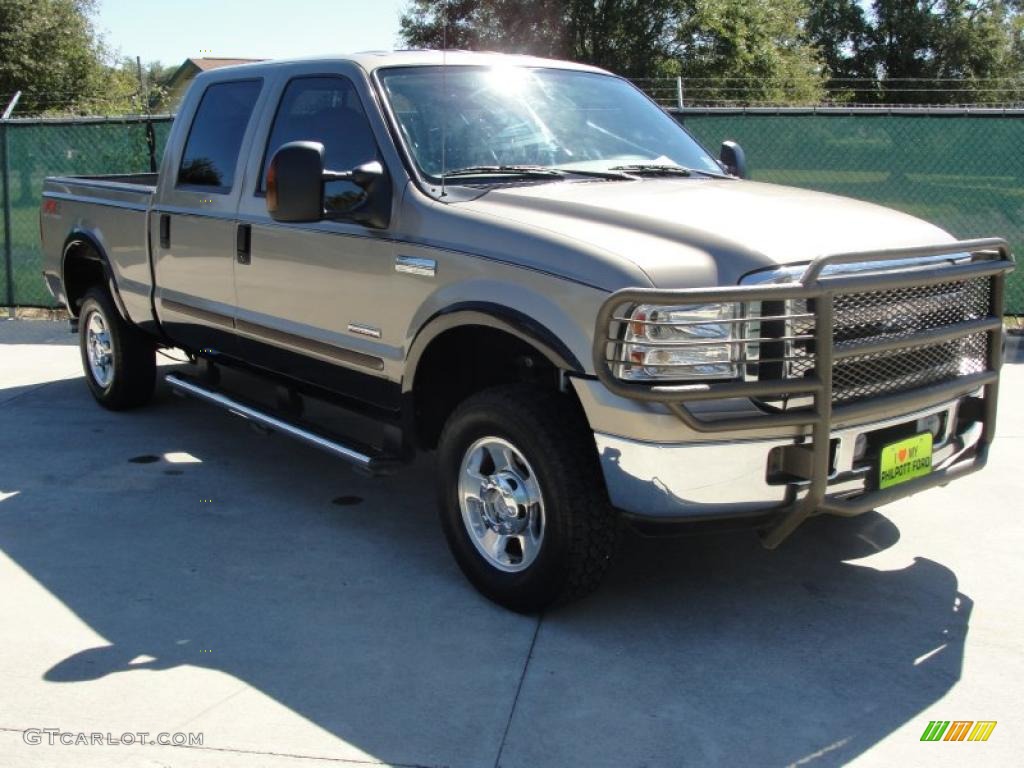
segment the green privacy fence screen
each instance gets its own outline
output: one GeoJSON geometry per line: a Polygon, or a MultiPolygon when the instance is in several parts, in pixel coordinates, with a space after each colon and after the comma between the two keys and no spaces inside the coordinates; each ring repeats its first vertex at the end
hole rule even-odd
{"type": "Polygon", "coordinates": [[[0,208],[3,218],[0,234],[0,305],[13,304],[19,306],[53,306],[54,302],[43,283],[38,218],[42,183],[45,176],[149,172],[152,158],[158,165],[170,126],[170,117],[157,118],[138,118],[55,120],[13,120],[0,123],[0,208]],[[150,122],[154,141],[152,157],[147,136],[150,122]]]}
{"type": "MultiPolygon", "coordinates": [[[[724,139],[735,139],[745,147],[753,179],[811,188],[881,203],[926,218],[962,237],[998,235],[1009,239],[1017,253],[1024,252],[1024,110],[981,113],[951,110],[931,112],[864,110],[688,110],[677,117],[712,150],[724,139]]],[[[42,282],[37,213],[42,180],[46,175],[145,172],[151,168],[145,117],[101,120],[13,121],[0,125],[8,157],[0,156],[0,200],[4,212],[0,238],[4,268],[0,270],[0,304],[50,306],[53,302],[42,282]]],[[[1024,268],[1013,275],[1007,295],[1009,311],[1024,314],[1024,268]]],[[[170,125],[170,118],[153,118],[155,160],[158,164],[170,125]]]]}
{"type": "MultiPolygon", "coordinates": [[[[995,236],[1008,239],[1016,254],[1024,254],[1024,110],[969,111],[965,110],[896,110],[697,109],[674,114],[706,146],[716,151],[722,140],[736,140],[743,146],[753,180],[810,188],[879,203],[931,221],[961,238],[995,236]]],[[[1009,277],[1006,306],[1011,313],[1024,314],[1024,268],[1009,277]]]]}

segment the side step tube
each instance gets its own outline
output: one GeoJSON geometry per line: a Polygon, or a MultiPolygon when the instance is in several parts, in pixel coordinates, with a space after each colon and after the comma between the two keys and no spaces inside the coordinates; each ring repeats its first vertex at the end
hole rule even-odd
{"type": "Polygon", "coordinates": [[[357,468],[373,474],[379,474],[394,468],[395,462],[385,458],[371,456],[298,426],[287,422],[243,404],[221,393],[207,389],[191,381],[185,380],[174,374],[169,374],[164,377],[166,382],[179,393],[192,396],[222,408],[232,414],[274,431],[278,431],[307,444],[325,451],[352,464],[357,468]]]}

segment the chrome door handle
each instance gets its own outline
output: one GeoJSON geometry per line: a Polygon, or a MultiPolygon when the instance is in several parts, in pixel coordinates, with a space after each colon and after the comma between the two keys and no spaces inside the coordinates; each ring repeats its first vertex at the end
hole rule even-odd
{"type": "Polygon", "coordinates": [[[400,255],[395,258],[395,272],[430,277],[436,276],[437,264],[436,260],[418,257],[400,255]]]}

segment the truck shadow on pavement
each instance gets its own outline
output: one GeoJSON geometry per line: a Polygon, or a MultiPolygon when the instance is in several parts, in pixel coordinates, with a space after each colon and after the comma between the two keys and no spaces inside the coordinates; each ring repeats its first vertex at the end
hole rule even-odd
{"type": "MultiPolygon", "coordinates": [[[[504,766],[577,765],[840,764],[858,755],[908,721],[924,715],[959,679],[971,605],[950,568],[923,558],[892,571],[856,562],[897,542],[896,526],[880,515],[811,521],[777,552],[765,552],[750,534],[651,540],[626,533],[620,559],[597,595],[537,620],[499,610],[476,594],[453,565],[435,520],[431,462],[426,459],[393,480],[370,480],[349,472],[331,459],[279,437],[265,438],[205,406],[161,394],[158,405],[132,414],[108,414],[92,404],[82,381],[58,382],[0,407],[0,419],[24,447],[0,463],[0,489],[18,494],[0,501],[0,549],[108,643],[57,658],[26,660],[46,684],[86,686],[109,675],[192,665],[230,674],[348,744],[383,761],[413,765],[494,765],[500,748],[504,766]]],[[[205,730],[208,747],[275,751],[274,728],[218,709],[194,690],[196,718],[187,730],[205,730]]],[[[93,721],[103,721],[104,701],[89,700],[93,721]]],[[[345,745],[328,755],[319,743],[311,754],[344,758],[345,745]]],[[[135,728],[110,716],[109,730],[135,728]]],[[[161,686],[159,674],[144,685],[161,686]]]]}
{"type": "Polygon", "coordinates": [[[545,622],[544,632],[558,633],[561,646],[585,645],[587,652],[571,664],[551,668],[552,675],[572,675],[573,698],[592,713],[585,727],[566,706],[562,711],[564,733],[586,728],[604,734],[602,756],[587,754],[580,764],[670,764],[677,755],[692,765],[842,765],[939,701],[959,679],[972,602],[958,590],[956,574],[942,564],[921,557],[891,571],[858,564],[856,560],[887,549],[899,540],[898,528],[875,511],[856,519],[820,518],[811,520],[775,553],[764,551],[751,537],[740,535],[627,541],[618,569],[595,604],[577,606],[545,622]]]}

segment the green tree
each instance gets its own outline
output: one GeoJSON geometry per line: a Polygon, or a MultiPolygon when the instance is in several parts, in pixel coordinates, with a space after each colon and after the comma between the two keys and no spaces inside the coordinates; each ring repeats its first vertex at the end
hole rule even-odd
{"type": "Polygon", "coordinates": [[[695,77],[740,77],[729,91],[717,90],[712,95],[721,98],[725,92],[736,100],[760,100],[786,91],[797,100],[817,99],[821,92],[821,63],[801,24],[807,10],[804,0],[774,0],[770,3],[752,4],[743,0],[526,0],[517,3],[504,0],[411,0],[401,20],[401,33],[406,43],[414,47],[483,49],[564,58],[589,63],[635,78],[685,75],[695,77]]]}
{"type": "Polygon", "coordinates": [[[848,89],[849,100],[930,103],[1020,101],[1019,79],[1024,69],[1021,38],[1021,0],[873,0],[869,9],[857,0],[811,0],[807,26],[811,39],[818,45],[837,89],[848,89]],[[844,82],[845,78],[864,78],[867,82],[856,83],[844,82]]]}
{"type": "Polygon", "coordinates": [[[111,67],[108,74],[113,102],[120,106],[123,111],[134,113],[160,113],[167,109],[165,102],[168,92],[168,84],[177,67],[165,65],[157,60],[143,64],[140,81],[139,65],[136,59],[124,56],[116,67],[111,67]]]}
{"type": "Polygon", "coordinates": [[[875,0],[873,7],[875,18],[874,38],[879,62],[887,78],[920,78],[933,76],[930,53],[936,25],[931,0],[875,0]]]}
{"type": "Polygon", "coordinates": [[[143,74],[148,96],[148,111],[155,113],[166,109],[165,101],[169,91],[168,87],[171,78],[177,70],[177,66],[166,65],[158,61],[153,61],[143,65],[143,74]]]}
{"type": "Polygon", "coordinates": [[[555,0],[526,0],[522,2],[511,2],[507,0],[453,0],[447,3],[439,0],[412,0],[401,18],[401,34],[406,43],[417,47],[479,50],[516,51],[538,55],[550,56],[563,54],[567,43],[564,12],[566,3],[555,0]]]}
{"type": "Polygon", "coordinates": [[[678,73],[678,64],[674,59],[677,47],[676,30],[693,16],[692,4],[673,0],[573,0],[565,3],[566,46],[558,54],[563,57],[596,65],[629,77],[649,77],[672,76],[678,73]]]}
{"type": "Polygon", "coordinates": [[[701,102],[756,102],[816,103],[824,96],[824,66],[819,53],[809,40],[802,20],[806,18],[807,8],[805,0],[774,0],[770,2],[750,3],[745,0],[698,0],[688,21],[677,29],[676,59],[679,63],[679,71],[689,82],[692,97],[701,102]]]}
{"type": "Polygon", "coordinates": [[[86,113],[97,114],[130,111],[137,102],[138,84],[125,68],[111,65],[112,56],[95,30],[92,20],[96,8],[95,0],[1,0],[0,5],[0,95],[8,97],[18,90],[24,92],[17,109],[18,114],[62,113],[86,113]]]}
{"type": "Polygon", "coordinates": [[[810,0],[807,27],[809,38],[820,50],[825,64],[832,77],[841,80],[860,78],[873,78],[875,74],[873,39],[873,28],[868,19],[863,3],[858,0],[810,0]]]}
{"type": "MultiPolygon", "coordinates": [[[[935,77],[947,79],[955,78],[964,80],[959,86],[972,101],[993,102],[1019,100],[1021,96],[1019,84],[1021,73],[1021,62],[1015,47],[1015,16],[1008,4],[1001,2],[979,2],[975,0],[947,0],[936,15],[933,51],[935,77]],[[1018,80],[1015,89],[1009,79],[1018,80]]],[[[958,100],[964,100],[956,94],[952,95],[958,100]]]]}
{"type": "Polygon", "coordinates": [[[876,42],[886,100],[929,103],[1013,101],[1013,94],[1006,91],[1007,78],[1020,78],[1022,62],[1014,47],[1014,26],[1020,20],[1015,4],[996,0],[875,0],[874,8],[877,19],[876,42]],[[902,82],[906,78],[925,78],[902,82]],[[929,84],[928,78],[937,79],[929,84]]]}

